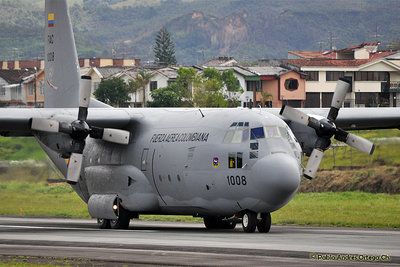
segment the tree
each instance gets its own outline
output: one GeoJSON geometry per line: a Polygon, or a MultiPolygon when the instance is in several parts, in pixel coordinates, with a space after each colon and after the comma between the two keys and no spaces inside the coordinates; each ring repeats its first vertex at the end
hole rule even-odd
{"type": "Polygon", "coordinates": [[[243,92],[240,86],[239,86],[237,78],[233,75],[233,71],[229,71],[219,72],[214,68],[208,68],[203,71],[203,73],[195,83],[194,97],[193,99],[196,106],[203,107],[236,107],[238,95],[234,93],[243,92]]]}
{"type": "Polygon", "coordinates": [[[146,107],[146,91],[145,89],[147,85],[150,81],[151,79],[154,75],[155,74],[143,71],[139,71],[135,79],[129,81],[129,88],[131,93],[136,93],[140,89],[142,89],[143,93],[143,107],[146,107]]]}
{"type": "Polygon", "coordinates": [[[171,40],[171,36],[170,34],[164,26],[163,28],[161,28],[156,37],[155,41],[155,45],[153,49],[153,50],[155,54],[156,63],[161,66],[174,65],[177,63],[175,56],[175,53],[174,44],[171,40]]]}
{"type": "Polygon", "coordinates": [[[192,98],[192,85],[196,77],[196,70],[192,68],[186,68],[180,67],[177,71],[178,76],[176,82],[178,86],[179,90],[179,93],[183,99],[184,97],[186,101],[191,102],[192,98]]]}
{"type": "Polygon", "coordinates": [[[172,83],[166,87],[160,88],[152,91],[151,94],[153,100],[152,102],[148,102],[148,105],[152,107],[180,107],[182,103],[180,93],[180,89],[177,83],[172,83]]]}
{"type": "Polygon", "coordinates": [[[94,95],[98,100],[110,105],[118,107],[126,103],[129,99],[129,87],[125,84],[123,79],[115,77],[113,78],[101,81],[97,89],[94,93],[94,95]]]}

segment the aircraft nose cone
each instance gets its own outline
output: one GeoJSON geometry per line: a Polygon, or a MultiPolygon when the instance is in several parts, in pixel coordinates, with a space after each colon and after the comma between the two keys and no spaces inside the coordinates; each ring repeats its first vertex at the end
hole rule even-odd
{"type": "Polygon", "coordinates": [[[289,155],[284,153],[275,153],[267,156],[259,160],[252,168],[252,176],[256,180],[259,187],[259,193],[261,198],[267,203],[271,210],[276,210],[283,206],[288,202],[289,202],[296,192],[299,186],[301,177],[301,173],[299,164],[296,159],[289,155]]]}

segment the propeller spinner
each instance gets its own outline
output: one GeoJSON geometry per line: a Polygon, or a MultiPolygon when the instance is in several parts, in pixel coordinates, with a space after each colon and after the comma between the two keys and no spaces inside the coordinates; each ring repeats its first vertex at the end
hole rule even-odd
{"type": "Polygon", "coordinates": [[[85,147],[85,141],[88,136],[92,138],[99,139],[110,142],[120,144],[128,144],[129,142],[130,132],[124,130],[109,128],[92,127],[87,124],[88,108],[90,102],[91,88],[91,76],[82,76],[80,81],[79,96],[79,106],[78,119],[70,123],[62,123],[55,120],[51,120],[40,118],[31,118],[31,129],[39,131],[57,133],[62,133],[69,134],[72,139],[72,149],[67,171],[67,181],[70,183],[74,183],[78,182],[82,168],[83,158],[83,151],[85,147]]]}
{"type": "Polygon", "coordinates": [[[368,154],[372,154],[374,150],[374,144],[371,142],[363,138],[347,132],[335,126],[335,121],[351,84],[346,79],[340,79],[337,84],[332,101],[330,110],[327,118],[318,119],[311,117],[304,113],[289,106],[283,106],[279,114],[290,120],[310,127],[314,129],[318,137],[304,171],[304,176],[309,179],[314,178],[322,160],[324,151],[328,149],[331,143],[331,138],[333,135],[335,139],[339,141],[344,142],[350,146],[355,148],[364,153],[368,154]]]}

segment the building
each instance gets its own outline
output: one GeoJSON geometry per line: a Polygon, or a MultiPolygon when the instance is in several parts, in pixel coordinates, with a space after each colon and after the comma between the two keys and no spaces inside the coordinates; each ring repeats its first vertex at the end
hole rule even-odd
{"type": "Polygon", "coordinates": [[[92,86],[91,91],[92,95],[97,89],[99,85],[102,80],[107,79],[124,72],[126,70],[130,69],[130,67],[125,67],[110,66],[106,67],[92,67],[88,69],[86,68],[82,68],[85,69],[85,73],[80,73],[89,76],[90,76],[92,81],[92,86]]]}
{"type": "MultiPolygon", "coordinates": [[[[81,68],[96,67],[105,67],[109,66],[120,67],[136,67],[141,65],[141,59],[124,59],[120,58],[116,59],[98,58],[87,58],[85,59],[79,59],[79,65],[81,68]]],[[[16,60],[14,61],[0,61],[0,70],[18,70],[27,68],[30,69],[34,69],[35,67],[38,69],[44,69],[44,60],[16,60]]]]}
{"type": "Polygon", "coordinates": [[[305,74],[298,71],[281,67],[271,66],[255,66],[247,68],[252,72],[256,73],[259,80],[254,82],[250,81],[247,82],[247,91],[251,91],[255,92],[254,97],[256,106],[279,108],[283,105],[289,105],[293,107],[303,107],[303,103],[306,98],[305,89],[305,74]]]}
{"type": "Polygon", "coordinates": [[[27,77],[26,78],[22,85],[25,90],[25,103],[27,107],[44,107],[44,70],[40,70],[39,72],[36,72],[27,77]]]}
{"type": "Polygon", "coordinates": [[[15,107],[26,106],[26,92],[23,83],[30,76],[37,72],[33,69],[24,69],[22,70],[0,70],[0,104],[3,106],[15,107]]]}
{"type": "Polygon", "coordinates": [[[392,107],[400,106],[400,65],[395,63],[399,60],[389,58],[397,52],[381,52],[378,50],[379,42],[368,42],[358,45],[349,47],[331,52],[289,52],[289,58],[285,62],[298,66],[302,72],[306,73],[306,99],[304,107],[330,107],[331,102],[338,78],[345,78],[351,82],[351,88],[344,103],[344,107],[367,107],[371,106],[392,107]],[[293,60],[294,55],[298,58],[293,60]]]}

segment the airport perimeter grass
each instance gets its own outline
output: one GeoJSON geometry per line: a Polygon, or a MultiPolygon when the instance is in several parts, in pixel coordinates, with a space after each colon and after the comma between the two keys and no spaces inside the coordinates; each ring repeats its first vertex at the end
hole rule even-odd
{"type": "MultiPolygon", "coordinates": [[[[377,194],[358,192],[330,192],[326,193],[298,193],[288,205],[272,214],[273,224],[283,224],[327,226],[382,228],[400,228],[400,195],[377,194]]],[[[0,215],[35,216],[58,216],[76,218],[90,218],[86,205],[67,184],[48,185],[23,182],[2,182],[0,186],[0,215]]],[[[143,215],[140,219],[149,220],[201,222],[201,218],[193,218],[189,216],[167,216],[143,215]]]]}

